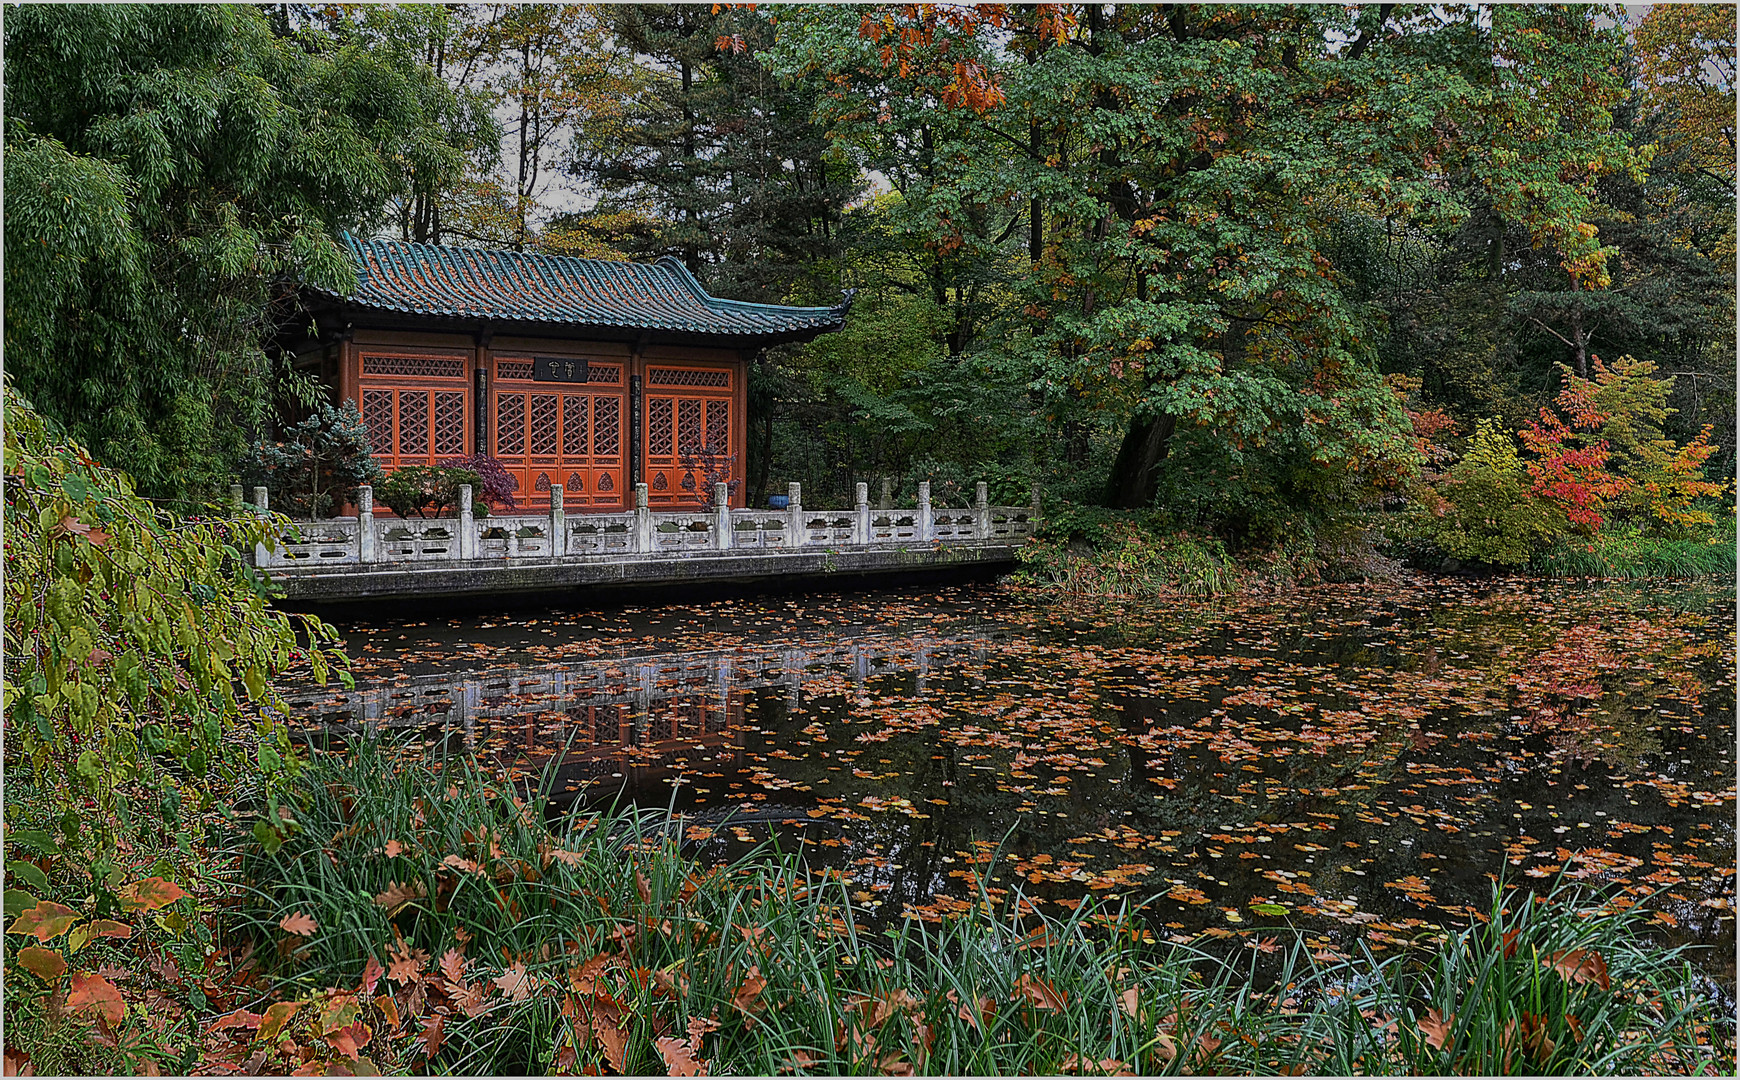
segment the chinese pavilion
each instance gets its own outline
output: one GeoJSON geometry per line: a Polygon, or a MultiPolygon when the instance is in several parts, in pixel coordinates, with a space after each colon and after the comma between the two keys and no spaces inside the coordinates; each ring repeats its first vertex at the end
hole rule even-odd
{"type": "Polygon", "coordinates": [[[634,484],[645,481],[654,510],[699,506],[716,480],[731,484],[733,505],[744,505],[747,362],[763,347],[841,330],[852,296],[836,307],[798,307],[741,302],[711,297],[680,261],[667,257],[649,264],[353,238],[343,240],[356,266],[357,288],[346,296],[304,286],[298,298],[304,313],[276,343],[330,388],[336,401],[356,400],[382,469],[435,464],[482,450],[500,461],[517,481],[516,498],[531,507],[548,506],[550,485],[561,484],[568,513],[629,509],[634,484]]]}

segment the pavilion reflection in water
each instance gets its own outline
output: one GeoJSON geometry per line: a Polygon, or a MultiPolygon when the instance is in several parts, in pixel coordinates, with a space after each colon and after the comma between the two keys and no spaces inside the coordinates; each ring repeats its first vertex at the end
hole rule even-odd
{"type": "Polygon", "coordinates": [[[982,666],[994,641],[1006,634],[986,634],[932,640],[907,637],[859,638],[850,642],[681,653],[408,677],[346,689],[310,688],[285,694],[294,736],[320,747],[340,746],[364,733],[416,741],[437,752],[466,755],[519,779],[554,771],[552,795],[575,795],[597,780],[632,789],[667,778],[679,760],[687,769],[738,767],[745,752],[766,753],[777,748],[761,744],[762,729],[746,720],[752,692],[783,688],[789,705],[800,705],[806,692],[862,694],[870,678],[909,671],[921,696],[933,674],[958,665],[982,666]]]}

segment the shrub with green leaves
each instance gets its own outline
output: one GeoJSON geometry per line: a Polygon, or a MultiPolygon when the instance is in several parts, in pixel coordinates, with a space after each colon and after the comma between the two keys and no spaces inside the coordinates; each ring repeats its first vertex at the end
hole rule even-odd
{"type": "Polygon", "coordinates": [[[1442,502],[1420,509],[1423,531],[1451,558],[1516,567],[1525,565],[1535,551],[1551,544],[1562,531],[1562,514],[1529,494],[1530,478],[1511,437],[1492,420],[1481,420],[1466,455],[1452,467],[1439,491],[1442,502]]]}
{"type": "Polygon", "coordinates": [[[157,790],[164,815],[179,814],[181,786],[202,797],[246,776],[265,781],[274,824],[260,823],[267,836],[277,836],[276,792],[296,764],[279,717],[284,708],[271,683],[287,670],[322,683],[335,674],[349,684],[348,661],[335,646],[336,630],[312,616],[280,614],[269,606],[269,586],[241,556],[254,543],[272,544],[288,523],[276,515],[179,519],[137,496],[129,477],[99,464],[7,385],[5,389],[4,644],[5,766],[9,779],[23,775],[63,819],[63,832],[84,837],[84,846],[107,851],[136,814],[157,812],[125,794],[157,790]]]}
{"type": "Polygon", "coordinates": [[[416,516],[420,518],[439,517],[458,505],[461,485],[471,485],[474,492],[473,511],[487,513],[487,505],[476,498],[476,493],[481,491],[482,480],[477,473],[467,469],[448,466],[409,466],[397,469],[375,487],[375,499],[402,518],[416,516]]]}
{"type": "Polygon", "coordinates": [[[256,441],[244,471],[249,483],[267,486],[270,505],[295,517],[320,518],[335,506],[356,500],[358,485],[378,483],[384,476],[373,456],[364,423],[354,400],[346,400],[340,408],[320,401],[306,419],[286,426],[281,439],[256,441]]]}

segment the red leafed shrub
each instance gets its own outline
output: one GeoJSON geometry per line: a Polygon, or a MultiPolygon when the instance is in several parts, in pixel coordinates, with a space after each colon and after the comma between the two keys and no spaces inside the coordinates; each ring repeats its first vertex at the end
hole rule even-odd
{"type": "Polygon", "coordinates": [[[477,453],[469,456],[447,460],[442,463],[444,467],[465,470],[475,473],[481,480],[481,490],[473,493],[476,498],[490,504],[494,509],[513,510],[518,507],[514,496],[514,479],[497,459],[482,453],[477,453]]]}

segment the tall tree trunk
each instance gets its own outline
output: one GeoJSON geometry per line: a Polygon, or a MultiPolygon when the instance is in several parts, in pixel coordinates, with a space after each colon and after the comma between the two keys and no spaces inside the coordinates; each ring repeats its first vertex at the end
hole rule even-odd
{"type": "Polygon", "coordinates": [[[1176,418],[1168,413],[1133,419],[1114,463],[1106,493],[1106,504],[1118,509],[1139,509],[1151,505],[1155,499],[1160,466],[1168,454],[1170,441],[1176,427],[1176,418]]]}

